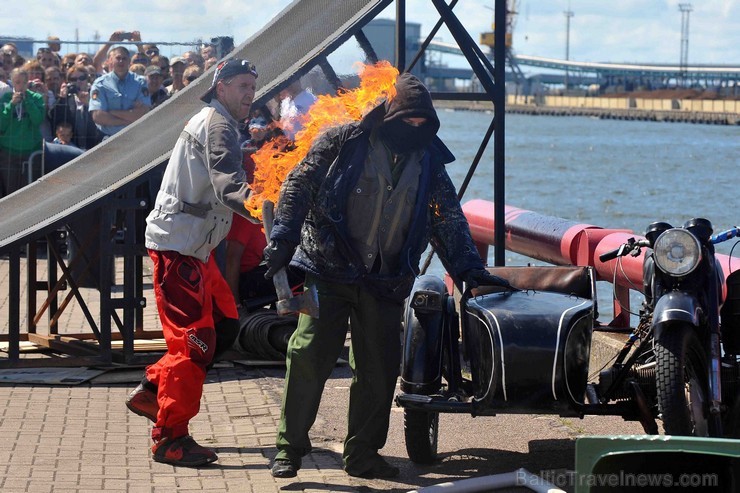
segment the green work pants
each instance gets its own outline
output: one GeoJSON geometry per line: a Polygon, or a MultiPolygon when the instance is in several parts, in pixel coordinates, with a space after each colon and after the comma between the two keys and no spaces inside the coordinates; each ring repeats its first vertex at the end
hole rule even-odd
{"type": "Polygon", "coordinates": [[[320,317],[316,319],[300,314],[298,325],[289,342],[286,361],[287,365],[281,415],[277,438],[278,459],[289,459],[300,466],[302,457],[311,451],[309,431],[315,420],[325,383],[330,375],[343,348],[349,323],[351,327],[350,366],[353,370],[348,413],[348,431],[344,446],[343,462],[348,472],[361,473],[371,468],[378,459],[377,451],[386,444],[391,407],[400,365],[402,305],[378,299],[359,284],[335,284],[322,281],[311,275],[306,275],[306,286],[316,285],[319,297],[320,317]]]}

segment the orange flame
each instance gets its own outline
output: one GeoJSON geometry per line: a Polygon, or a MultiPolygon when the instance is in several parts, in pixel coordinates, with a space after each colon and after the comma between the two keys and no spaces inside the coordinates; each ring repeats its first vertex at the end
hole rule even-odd
{"type": "Polygon", "coordinates": [[[340,90],[336,96],[320,95],[305,115],[301,116],[300,122],[304,128],[297,133],[293,146],[287,147],[287,140],[284,136],[267,142],[252,156],[255,163],[254,181],[251,186],[253,193],[244,204],[252,216],[261,220],[263,201],[268,200],[277,203],[280,188],[288,173],[305,157],[313,143],[321,133],[329,128],[359,120],[385,98],[389,100],[396,96],[395,81],[400,72],[387,61],[381,61],[373,65],[359,64],[360,87],[352,90],[340,90]]]}

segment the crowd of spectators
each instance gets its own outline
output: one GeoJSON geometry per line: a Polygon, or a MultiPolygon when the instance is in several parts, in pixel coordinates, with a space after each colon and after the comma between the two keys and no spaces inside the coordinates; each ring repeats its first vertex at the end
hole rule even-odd
{"type": "Polygon", "coordinates": [[[48,46],[38,48],[34,59],[23,58],[13,42],[0,46],[0,199],[28,183],[28,159],[35,151],[42,150],[43,141],[75,146],[83,150],[90,149],[138,119],[199,77],[217,62],[215,45],[204,44],[199,51],[188,51],[171,59],[161,54],[157,45],[143,43],[139,32],[116,31],[95,53],[62,53],[58,37],[48,37],[48,46]],[[126,44],[134,45],[130,52],[126,44]]]}

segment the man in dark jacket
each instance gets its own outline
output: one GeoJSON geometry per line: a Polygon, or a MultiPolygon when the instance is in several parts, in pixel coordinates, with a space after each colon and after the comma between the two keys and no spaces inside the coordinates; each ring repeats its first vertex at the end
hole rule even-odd
{"type": "Polygon", "coordinates": [[[351,385],[347,436],[344,444],[343,463],[348,475],[369,478],[391,478],[400,472],[377,453],[386,442],[391,405],[400,363],[400,337],[403,301],[409,294],[418,271],[419,260],[430,239],[450,274],[471,283],[506,284],[487,272],[473,244],[468,225],[444,165],[455,158],[436,136],[439,123],[429,92],[419,80],[410,74],[402,74],[396,82],[397,96],[371,111],[362,121],[329,129],[315,142],[305,158],[288,176],[281,191],[270,243],[265,250],[268,278],[288,263],[306,272],[306,286],[315,285],[319,293],[320,316],[318,320],[302,314],[289,344],[282,410],[277,439],[278,452],[271,473],[276,477],[294,477],[303,457],[312,450],[308,434],[316,416],[323,388],[344,346],[348,321],[352,321],[350,363],[354,376],[351,385]]]}

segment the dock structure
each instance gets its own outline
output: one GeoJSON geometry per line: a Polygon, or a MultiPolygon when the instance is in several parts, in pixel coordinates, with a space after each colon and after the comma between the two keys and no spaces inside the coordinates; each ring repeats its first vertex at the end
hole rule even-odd
{"type": "Polygon", "coordinates": [[[539,106],[521,105],[509,105],[506,112],[517,114],[563,116],[581,116],[596,117],[601,119],[670,122],[724,125],[740,125],[740,114],[724,112],[702,112],[642,109],[618,109],[596,108],[539,106]]]}
{"type": "MultiPolygon", "coordinates": [[[[724,125],[740,125],[740,100],[694,100],[652,99],[621,97],[599,98],[551,96],[541,98],[508,96],[505,112],[515,114],[558,116],[584,116],[604,119],[705,124],[724,125]]],[[[489,101],[434,101],[437,107],[457,110],[493,112],[493,104],[489,101]]]]}
{"type": "MultiPolygon", "coordinates": [[[[603,92],[633,87],[667,88],[672,87],[702,87],[718,89],[729,96],[737,96],[740,85],[740,66],[728,64],[694,64],[683,66],[674,64],[642,63],[587,62],[574,60],[550,58],[512,53],[512,63],[518,67],[530,67],[542,69],[547,72],[527,75],[516,72],[507,73],[507,78],[526,88],[531,85],[541,84],[547,86],[567,87],[595,85],[603,92]]],[[[454,78],[470,80],[473,75],[471,69],[450,67],[426,63],[427,76],[441,81],[454,78]]],[[[430,43],[429,49],[435,52],[456,55],[462,55],[461,50],[456,45],[435,40],[430,43]]]]}

